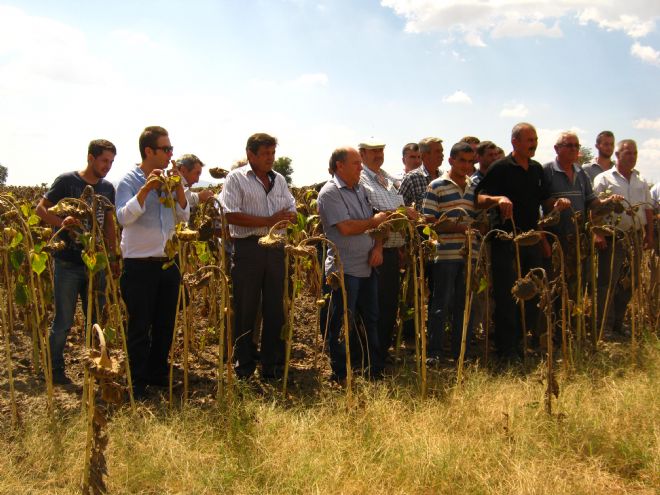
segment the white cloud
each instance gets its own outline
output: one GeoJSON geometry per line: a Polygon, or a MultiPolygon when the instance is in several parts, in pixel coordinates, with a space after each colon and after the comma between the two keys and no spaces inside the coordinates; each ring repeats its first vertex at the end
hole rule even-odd
{"type": "Polygon", "coordinates": [[[262,89],[309,88],[321,86],[326,86],[329,80],[327,74],[323,73],[306,73],[298,76],[293,79],[285,80],[266,79],[254,78],[249,81],[250,84],[256,88],[262,89]]]}
{"type": "Polygon", "coordinates": [[[444,96],[441,100],[445,103],[464,104],[471,104],[472,100],[470,96],[461,90],[456,90],[453,94],[444,96]]]}
{"type": "Polygon", "coordinates": [[[500,111],[500,117],[521,118],[526,117],[529,113],[529,109],[522,103],[506,106],[500,111]]]}
{"type": "Polygon", "coordinates": [[[328,82],[328,78],[327,74],[323,73],[308,73],[301,75],[291,82],[292,85],[297,86],[311,87],[312,86],[326,86],[328,82]]]}
{"type": "Polygon", "coordinates": [[[486,46],[481,34],[489,34],[492,38],[534,36],[559,37],[563,35],[559,23],[561,19],[577,19],[583,25],[593,23],[602,29],[621,31],[633,38],[643,37],[655,30],[655,19],[660,16],[660,2],[651,2],[643,0],[628,0],[624,2],[596,2],[585,0],[495,0],[487,2],[480,0],[381,0],[381,5],[391,9],[406,21],[405,30],[412,33],[441,31],[462,33],[465,42],[472,46],[486,46]]]}
{"type": "Polygon", "coordinates": [[[633,122],[633,126],[637,129],[645,129],[660,130],[660,118],[654,120],[648,119],[640,119],[633,122]]]}
{"type": "Polygon", "coordinates": [[[643,177],[649,181],[656,182],[660,180],[660,138],[655,138],[644,141],[639,147],[639,154],[636,168],[639,169],[643,177]]]}
{"type": "Polygon", "coordinates": [[[638,58],[644,62],[654,65],[660,65],[660,52],[649,46],[644,46],[637,42],[635,42],[632,46],[630,51],[633,56],[638,58]]]}
{"type": "Polygon", "coordinates": [[[117,29],[112,32],[111,35],[114,39],[128,47],[135,48],[152,49],[157,48],[158,44],[151,39],[146,33],[124,29],[117,29]]]}
{"type": "Polygon", "coordinates": [[[485,47],[487,46],[483,41],[479,33],[474,31],[469,31],[465,33],[464,40],[469,46],[478,47],[485,47]]]}

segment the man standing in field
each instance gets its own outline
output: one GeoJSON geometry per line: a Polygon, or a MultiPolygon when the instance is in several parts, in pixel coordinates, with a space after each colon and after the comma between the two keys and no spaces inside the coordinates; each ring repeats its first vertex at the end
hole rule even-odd
{"type": "Polygon", "coordinates": [[[385,212],[374,213],[364,188],[360,185],[361,161],[360,155],[354,148],[339,148],[332,153],[329,163],[329,171],[333,176],[322,188],[318,197],[318,208],[325,234],[335,245],[329,247],[325,263],[326,276],[330,278],[342,268],[346,293],[345,302],[340,288],[335,288],[332,293],[331,318],[327,335],[332,371],[332,380],[342,383],[347,376],[346,359],[346,345],[343,341],[342,327],[343,323],[343,308],[345,303],[350,318],[351,334],[350,344],[352,363],[358,364],[360,346],[355,325],[359,313],[365,328],[367,341],[364,345],[368,352],[368,361],[365,356],[364,362],[369,364],[371,376],[377,378],[381,376],[384,365],[378,334],[378,283],[374,268],[383,263],[382,241],[374,241],[365,231],[375,228],[388,218],[385,212]]]}
{"type": "Polygon", "coordinates": [[[490,141],[483,141],[478,144],[476,151],[479,166],[475,172],[471,176],[472,183],[476,187],[486,174],[491,164],[495,162],[498,156],[498,148],[496,144],[490,141]]]}
{"type": "Polygon", "coordinates": [[[175,161],[183,182],[187,199],[191,209],[196,208],[199,204],[204,202],[214,195],[211,190],[204,190],[198,193],[191,190],[192,186],[198,182],[202,172],[204,165],[200,159],[195,154],[185,154],[175,161]]]}
{"type": "Polygon", "coordinates": [[[264,133],[257,133],[248,138],[246,148],[248,165],[232,170],[226,178],[220,198],[228,222],[233,244],[232,265],[231,271],[233,291],[234,323],[233,333],[234,345],[234,365],[237,376],[243,379],[251,377],[256,369],[256,346],[252,340],[255,329],[255,318],[260,302],[263,321],[260,352],[262,378],[277,379],[283,377],[284,354],[284,342],[280,336],[285,319],[283,307],[284,289],[284,247],[259,246],[258,239],[266,235],[274,225],[280,224],[277,233],[284,234],[287,223],[296,220],[295,201],[288,188],[285,178],[273,169],[277,142],[276,138],[264,133]]]}
{"type": "MultiPolygon", "coordinates": [[[[626,241],[624,233],[628,234],[631,243],[635,235],[643,235],[643,247],[648,250],[654,246],[653,212],[652,201],[648,184],[639,177],[639,173],[635,168],[638,153],[636,142],[631,139],[624,139],[617,144],[615,167],[598,175],[594,182],[594,192],[598,194],[607,193],[620,195],[632,206],[638,205],[637,211],[631,214],[627,211],[619,215],[613,214],[609,217],[616,231],[615,235],[605,238],[606,244],[599,256],[597,288],[597,320],[599,331],[601,326],[606,334],[623,334],[623,321],[628,303],[633,292],[630,284],[620,284],[621,278],[630,267],[631,257],[631,246],[626,241]],[[611,256],[615,257],[611,266],[611,256]],[[614,267],[610,273],[610,266],[614,267]]],[[[640,251],[635,250],[635,259],[639,261],[640,251]]]]}
{"type": "Polygon", "coordinates": [[[125,175],[118,184],[116,208],[118,221],[123,227],[121,243],[124,267],[120,282],[121,290],[128,314],[127,338],[128,356],[135,399],[145,399],[147,385],[164,386],[168,384],[168,356],[172,340],[178,301],[180,277],[179,267],[173,263],[165,265],[169,260],[165,250],[167,241],[172,238],[178,223],[188,221],[190,211],[181,179],[174,189],[172,201],[160,201],[166,199],[162,181],[167,176],[181,177],[175,166],[167,171],[173,152],[168,132],[162,127],[152,126],[144,129],[139,139],[139,148],[142,161],[125,175]]]}
{"type": "MultiPolygon", "coordinates": [[[[514,151],[508,156],[492,164],[485,176],[476,188],[476,205],[480,208],[498,207],[499,213],[495,227],[515,234],[537,229],[540,205],[549,196],[541,165],[533,159],[538,143],[537,130],[529,123],[518,123],[512,130],[511,141],[514,151]]],[[[522,357],[520,344],[522,339],[522,317],[511,294],[511,289],[517,277],[517,268],[514,262],[514,243],[508,240],[492,239],[491,244],[491,261],[493,282],[495,339],[497,350],[501,358],[507,360],[516,360],[522,357]]],[[[521,273],[524,277],[530,269],[542,266],[541,243],[531,246],[519,246],[521,273]]],[[[536,328],[538,312],[536,298],[525,302],[525,315],[527,328],[536,328]]],[[[555,199],[552,206],[561,210],[570,206],[570,202],[564,198],[555,199]]]]}
{"type": "MultiPolygon", "coordinates": [[[[60,235],[65,244],[65,248],[54,253],[54,285],[55,313],[49,336],[53,377],[53,383],[60,385],[70,384],[71,380],[65,375],[65,365],[63,353],[68,332],[73,323],[77,299],[80,294],[84,311],[87,306],[87,290],[88,276],[86,268],[81,257],[82,246],[69,232],[81,226],[86,232],[92,228],[89,221],[80,222],[72,216],[61,217],[47,210],[65,198],[80,198],[85,188],[89,185],[94,189],[94,193],[103,196],[113,203],[115,199],[115,190],[111,183],[104,179],[111,168],[116,154],[116,147],[109,141],[102,139],[90,141],[88,148],[87,165],[84,170],[66,173],[57,177],[36,208],[37,215],[44,221],[57,229],[66,228],[60,235]]],[[[116,249],[115,224],[113,215],[108,213],[107,205],[100,203],[95,214],[99,225],[103,226],[104,238],[109,253],[113,256],[116,249]]],[[[104,273],[100,271],[94,283],[94,321],[101,311],[105,302],[104,291],[105,284],[104,273]]],[[[117,261],[111,258],[111,267],[115,273],[118,267],[117,261]]]]}
{"type": "MultiPolygon", "coordinates": [[[[378,334],[381,347],[381,354],[386,357],[392,342],[398,307],[399,284],[400,280],[399,272],[400,260],[404,246],[405,240],[402,234],[398,232],[391,232],[383,245],[383,262],[377,270],[378,277],[378,305],[379,309],[378,326],[378,334]]],[[[403,205],[403,199],[396,187],[393,178],[381,168],[384,161],[384,144],[374,141],[359,143],[359,151],[363,166],[359,182],[364,189],[373,208],[379,211],[392,212],[403,205]]]]}
{"type": "Polygon", "coordinates": [[[402,152],[402,161],[404,165],[404,175],[419,167],[422,165],[422,161],[418,143],[408,143],[403,147],[402,152]]]}
{"type": "Polygon", "coordinates": [[[419,144],[419,149],[422,161],[422,165],[405,175],[402,181],[399,192],[403,197],[405,203],[408,207],[414,205],[417,210],[421,211],[422,203],[425,193],[430,182],[439,177],[439,169],[442,163],[444,157],[443,153],[442,140],[436,137],[429,137],[421,140],[419,144]]]}
{"type": "MultiPolygon", "coordinates": [[[[439,178],[431,182],[424,198],[422,213],[434,221],[444,214],[451,218],[465,217],[465,211],[469,216],[460,223],[453,223],[445,227],[439,235],[433,266],[433,297],[429,305],[429,336],[428,353],[430,360],[437,360],[441,354],[443,334],[447,325],[451,323],[451,354],[453,359],[458,359],[461,347],[466,283],[466,258],[461,252],[466,246],[466,233],[476,213],[474,202],[474,187],[469,176],[473,166],[475,154],[469,143],[460,141],[451,148],[449,161],[451,168],[439,178]]],[[[470,336],[468,332],[466,344],[470,342],[470,336]]]]}
{"type": "Polygon", "coordinates": [[[596,162],[592,164],[583,166],[583,169],[593,184],[596,176],[601,173],[612,169],[614,163],[611,159],[615,146],[615,141],[614,134],[610,131],[604,130],[597,135],[595,146],[598,152],[598,156],[596,162]]]}

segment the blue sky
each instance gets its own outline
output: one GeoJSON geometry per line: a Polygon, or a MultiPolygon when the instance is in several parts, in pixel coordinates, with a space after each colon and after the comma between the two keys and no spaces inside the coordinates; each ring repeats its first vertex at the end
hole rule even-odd
{"type": "Polygon", "coordinates": [[[278,154],[293,158],[294,183],[301,185],[326,180],[328,158],[332,150],[374,136],[387,143],[385,168],[394,173],[401,169],[400,150],[405,143],[429,136],[441,136],[448,148],[465,134],[493,140],[509,152],[510,128],[520,120],[536,124],[541,139],[536,159],[543,162],[554,158],[552,146],[559,131],[575,129],[583,144],[592,147],[598,131],[610,128],[618,138],[636,138],[640,151],[638,168],[649,181],[660,181],[660,2],[631,0],[625,2],[560,0],[404,0],[360,1],[337,0],[205,1],[42,1],[0,2],[0,162],[9,168],[9,184],[49,183],[61,172],[84,168],[87,142],[100,136],[115,142],[119,151],[108,179],[116,181],[139,160],[138,137],[145,125],[162,125],[169,130],[176,155],[195,152],[207,165],[229,167],[233,161],[244,156],[245,139],[255,131],[269,132],[279,138],[278,154]]]}

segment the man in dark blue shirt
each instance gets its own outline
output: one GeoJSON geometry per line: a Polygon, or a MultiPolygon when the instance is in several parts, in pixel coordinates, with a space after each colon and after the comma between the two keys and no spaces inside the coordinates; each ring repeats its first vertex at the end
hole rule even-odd
{"type": "MultiPolygon", "coordinates": [[[[83,308],[87,307],[87,289],[88,275],[81,257],[82,245],[65,230],[59,235],[65,243],[65,248],[54,254],[54,287],[55,313],[49,336],[53,377],[53,383],[60,385],[66,385],[71,383],[64,370],[65,365],[63,355],[67,334],[73,322],[78,295],[82,298],[83,308]]],[[[91,229],[88,221],[81,222],[72,216],[61,217],[47,210],[65,198],[80,198],[86,187],[91,185],[95,194],[104,196],[113,204],[115,199],[115,190],[111,183],[103,179],[111,169],[116,153],[116,147],[110,142],[104,139],[92,140],[88,148],[87,165],[84,170],[66,173],[57,177],[38,205],[36,211],[43,221],[58,229],[64,227],[68,229],[80,225],[86,231],[91,229]]],[[[98,223],[102,226],[109,253],[114,253],[116,244],[114,217],[107,213],[108,206],[100,203],[95,213],[98,223]]],[[[95,295],[94,315],[100,314],[105,301],[103,294],[105,285],[103,272],[99,272],[98,283],[94,283],[95,295]]],[[[116,261],[112,260],[112,273],[118,273],[116,261]]]]}

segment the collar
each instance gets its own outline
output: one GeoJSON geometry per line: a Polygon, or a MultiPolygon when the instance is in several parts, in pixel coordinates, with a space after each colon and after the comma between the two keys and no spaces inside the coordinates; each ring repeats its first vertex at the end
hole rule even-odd
{"type": "Polygon", "coordinates": [[[618,170],[614,165],[612,169],[610,169],[613,175],[617,175],[623,179],[630,182],[634,179],[632,178],[638,178],[639,176],[639,172],[637,169],[633,169],[631,173],[630,180],[626,179],[618,170]]]}
{"type": "MultiPolygon", "coordinates": [[[[256,175],[256,174],[249,163],[248,164],[244,166],[237,169],[236,170],[240,173],[247,176],[248,175],[252,174],[255,178],[259,178],[256,175]]],[[[266,173],[272,183],[274,183],[276,176],[276,174],[274,170],[270,170],[270,171],[266,173]]]]}
{"type": "Polygon", "coordinates": [[[416,169],[415,169],[410,173],[415,172],[416,172],[426,177],[430,177],[430,174],[423,163],[422,164],[422,165],[416,169]]]}
{"type": "Polygon", "coordinates": [[[359,190],[359,182],[352,188],[350,188],[336,173],[331,179],[339,189],[345,188],[347,189],[351,189],[355,191],[359,190]]]}
{"type": "MultiPolygon", "coordinates": [[[[557,159],[556,158],[553,162],[553,169],[558,172],[562,173],[566,173],[562,167],[559,164],[557,159]]],[[[574,162],[572,166],[575,174],[579,173],[579,169],[575,163],[574,162]]]]}
{"type": "MultiPolygon", "coordinates": [[[[441,179],[446,180],[450,182],[460,188],[456,182],[450,177],[450,175],[449,171],[445,171],[438,177],[441,179]]],[[[468,187],[473,184],[472,183],[472,178],[468,175],[466,175],[466,184],[465,182],[466,187],[468,187]]]]}

